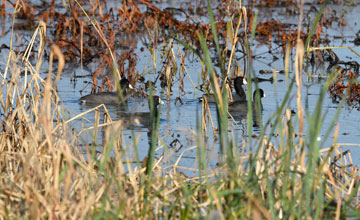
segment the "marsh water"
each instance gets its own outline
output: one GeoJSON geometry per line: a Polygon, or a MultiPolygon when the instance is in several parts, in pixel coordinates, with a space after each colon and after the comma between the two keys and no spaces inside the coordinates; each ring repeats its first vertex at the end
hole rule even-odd
{"type": "MultiPolygon", "coordinates": [[[[161,115],[159,132],[161,141],[159,146],[165,146],[156,152],[158,157],[167,149],[168,160],[173,163],[181,156],[179,166],[193,167],[196,162],[196,149],[192,147],[197,145],[196,136],[198,123],[201,123],[201,114],[202,106],[198,99],[204,93],[197,88],[202,84],[200,75],[202,68],[197,56],[188,56],[185,60],[185,66],[187,74],[183,75],[184,91],[179,91],[179,79],[176,75],[174,82],[170,99],[166,101],[166,91],[162,89],[158,79],[154,93],[162,97],[166,104],[161,107],[161,115]],[[182,103],[176,101],[177,96],[181,98],[182,103]]],[[[91,76],[97,68],[97,62],[89,63],[81,67],[80,63],[72,63],[68,62],[58,84],[58,92],[69,119],[89,109],[94,106],[81,105],[79,101],[80,97],[91,92],[91,76]],[[74,78],[74,76],[85,76],[74,78]]],[[[354,164],[360,164],[360,117],[359,106],[353,106],[345,105],[342,109],[338,120],[340,127],[337,142],[346,150],[350,150],[354,164]]],[[[346,8],[344,19],[345,26],[333,25],[325,31],[330,41],[329,46],[351,46],[355,51],[360,52],[360,46],[354,45],[354,40],[360,29],[357,19],[354,19],[360,9],[359,2],[357,5],[350,7],[340,4],[329,5],[329,10],[335,10],[339,15],[346,8]]],[[[252,69],[255,76],[268,79],[275,76],[271,73],[274,70],[284,70],[284,56],[280,47],[273,41],[270,54],[268,41],[260,42],[255,40],[251,48],[253,54],[252,69]],[[270,71],[271,74],[261,74],[263,70],[270,71]]],[[[117,54],[127,50],[133,50],[137,55],[136,69],[145,79],[154,81],[160,68],[150,72],[147,71],[153,67],[153,56],[144,44],[148,38],[147,33],[137,33],[139,34],[117,36],[120,45],[117,54]]],[[[302,96],[304,109],[311,114],[314,109],[322,87],[328,76],[325,63],[316,67],[308,65],[304,65],[302,96]]],[[[281,103],[287,91],[289,80],[284,74],[276,74],[277,81],[273,82],[267,81],[259,83],[259,87],[265,91],[266,97],[262,101],[264,107],[263,114],[263,121],[267,122],[281,103]]],[[[134,138],[138,138],[139,159],[145,158],[148,150],[148,128],[141,123],[123,131],[124,146],[133,147],[134,138]]],[[[272,19],[283,21],[296,27],[298,22],[298,15],[289,15],[284,7],[260,7],[256,9],[259,15],[258,22],[272,19]]],[[[146,102],[135,100],[129,101],[127,109],[119,109],[117,105],[107,106],[113,120],[121,119],[121,112],[147,112],[146,102]]],[[[246,118],[235,121],[229,120],[229,127],[230,135],[235,138],[240,150],[247,137],[246,118]]],[[[333,101],[328,91],[323,104],[323,109],[327,114],[323,122],[323,128],[319,140],[321,140],[335,115],[339,104],[333,101]]],[[[211,126],[207,125],[208,133],[207,145],[209,166],[213,166],[218,162],[219,148],[219,141],[215,139],[211,126]]],[[[33,31],[15,31],[14,45],[21,51],[32,36],[33,31]]],[[[11,17],[1,18],[3,36],[0,43],[10,45],[10,33],[11,17]]],[[[348,49],[341,48],[333,50],[342,61],[360,61],[358,57],[348,49]]],[[[307,19],[313,20],[320,5],[305,5],[304,10],[309,12],[307,19]]],[[[79,131],[91,124],[79,118],[70,125],[79,131]]],[[[158,8],[180,7],[184,2],[169,1],[172,3],[159,3],[158,8]]],[[[9,50],[1,49],[1,71],[4,71],[9,50]]],[[[180,55],[183,50],[182,46],[174,43],[173,50],[179,65],[181,59],[180,55]]],[[[296,92],[293,88],[290,104],[287,108],[297,111],[296,100],[296,92]]],[[[157,66],[161,67],[161,53],[166,47],[166,43],[158,45],[157,66]]],[[[91,144],[92,130],[84,133],[84,144],[91,144]]],[[[210,105],[214,125],[217,126],[215,105],[210,105]]],[[[236,58],[240,68],[244,62],[242,53],[237,53],[236,58]]],[[[48,65],[45,63],[42,68],[41,76],[46,77],[48,65]]],[[[323,147],[330,147],[334,140],[330,136],[323,147]]],[[[83,116],[92,121],[94,120],[94,111],[83,116]]],[[[107,7],[119,7],[115,0],[107,7]]],[[[290,66],[290,78],[294,75],[293,66],[290,66]]],[[[137,83],[136,88],[144,87],[143,83],[137,83]]],[[[206,22],[205,18],[199,17],[200,21],[206,22]]],[[[253,133],[257,133],[258,129],[253,127],[253,133]]],[[[305,114],[305,122],[309,119],[305,114]]],[[[9,14],[13,10],[9,8],[9,14]]],[[[21,23],[21,19],[15,21],[21,23]]],[[[98,149],[101,150],[101,142],[98,149]]],[[[177,17],[181,19],[181,14],[177,17]]],[[[50,32],[52,27],[48,27],[50,32]]],[[[196,0],[193,4],[197,4],[196,0]]]]}

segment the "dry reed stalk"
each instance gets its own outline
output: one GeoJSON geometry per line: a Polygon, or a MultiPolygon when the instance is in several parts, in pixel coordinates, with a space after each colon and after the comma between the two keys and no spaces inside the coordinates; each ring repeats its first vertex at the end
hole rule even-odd
{"type": "Polygon", "coordinates": [[[155,25],[153,27],[149,27],[148,23],[146,21],[144,24],[145,29],[152,43],[152,47],[151,50],[153,65],[155,71],[156,73],[157,65],[157,56],[159,36],[159,30],[158,23],[155,19],[155,23],[151,25],[155,25]]]}
{"type": "MultiPolygon", "coordinates": [[[[11,59],[13,44],[13,40],[14,34],[13,36],[14,30],[14,26],[16,14],[19,13],[21,8],[20,1],[16,1],[16,5],[15,5],[13,14],[12,15],[11,35],[10,40],[10,44],[9,49],[10,47],[10,52],[8,58],[5,70],[4,71],[3,79],[5,79],[7,78],[8,69],[9,67],[9,63],[11,59]]],[[[5,82],[5,80],[1,83],[1,89],[2,89],[5,82]]]]}
{"type": "Polygon", "coordinates": [[[207,123],[207,119],[208,117],[212,128],[215,140],[219,139],[218,138],[216,130],[213,122],[211,113],[207,98],[205,97],[203,101],[202,102],[202,129],[203,133],[207,136],[208,134],[207,127],[206,129],[207,123]]]}
{"type": "Polygon", "coordinates": [[[206,113],[209,107],[208,104],[208,103],[206,96],[202,102],[202,109],[201,107],[202,112],[201,129],[202,133],[206,136],[204,137],[208,137],[207,124],[207,113],[206,113]]]}
{"type": "MultiPolygon", "coordinates": [[[[303,62],[304,55],[305,53],[304,48],[304,44],[300,37],[301,36],[301,32],[303,13],[303,9],[304,1],[302,0],[300,3],[300,12],[299,19],[297,36],[296,49],[295,61],[294,65],[296,81],[297,91],[297,104],[298,112],[297,112],[299,120],[299,146],[302,147],[303,145],[303,140],[304,120],[304,111],[302,106],[301,97],[302,80],[303,62]]],[[[302,151],[300,158],[301,165],[305,167],[305,151],[302,151]]]]}
{"type": "MultiPolygon", "coordinates": [[[[299,145],[303,147],[303,140],[304,120],[304,111],[302,105],[301,98],[302,78],[302,72],[303,68],[302,67],[303,63],[304,51],[304,45],[301,39],[299,38],[298,37],[297,43],[295,61],[295,72],[296,80],[297,92],[297,96],[296,96],[298,112],[297,112],[299,120],[299,131],[300,141],[299,145]]],[[[303,153],[302,160],[302,164],[304,164],[304,157],[305,155],[303,153]]]]}
{"type": "Polygon", "coordinates": [[[180,72],[182,72],[186,74],[188,76],[190,81],[192,85],[194,90],[194,95],[195,93],[196,87],[191,77],[186,68],[185,63],[185,55],[184,57],[182,53],[180,56],[181,56],[182,64],[181,62],[180,68],[180,72]]]}
{"type": "Polygon", "coordinates": [[[172,79],[172,69],[171,71],[172,67],[169,65],[168,65],[165,67],[166,69],[165,73],[167,85],[166,88],[166,99],[169,101],[171,97],[171,93],[172,79]]]}
{"type": "MultiPolygon", "coordinates": [[[[247,11],[246,7],[243,6],[241,9],[242,11],[242,15],[244,18],[244,28],[245,32],[247,31],[248,27],[248,20],[247,11]]],[[[248,68],[250,67],[247,67],[246,62],[251,62],[248,60],[244,59],[244,73],[246,73],[248,72],[247,69],[248,68]]],[[[244,36],[245,39],[244,40],[245,42],[249,42],[248,39],[248,37],[246,33],[244,36]]],[[[243,47],[244,51],[246,51],[245,48],[244,49],[243,47]]],[[[249,55],[248,56],[249,58],[249,55]]]]}
{"type": "MultiPolygon", "coordinates": [[[[238,41],[238,33],[240,28],[242,17],[242,13],[240,13],[240,14],[235,31],[233,29],[232,20],[232,18],[230,22],[231,28],[231,33],[227,34],[232,38],[230,38],[231,52],[228,63],[227,71],[226,75],[225,80],[226,81],[231,69],[231,64],[234,56],[235,50],[236,45],[238,41]]],[[[241,7],[241,1],[239,7],[240,9],[241,7]]],[[[228,93],[231,94],[231,93],[232,92],[228,93]]]]}

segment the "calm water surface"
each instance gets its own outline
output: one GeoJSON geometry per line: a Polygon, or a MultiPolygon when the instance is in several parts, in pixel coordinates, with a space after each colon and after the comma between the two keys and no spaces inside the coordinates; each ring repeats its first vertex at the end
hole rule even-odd
{"type": "MultiPolygon", "coordinates": [[[[202,83],[200,78],[201,66],[193,56],[189,56],[185,64],[186,70],[189,75],[185,75],[184,82],[185,93],[180,96],[184,104],[175,103],[175,99],[179,96],[178,85],[179,80],[178,74],[174,82],[172,96],[161,108],[161,116],[160,127],[161,145],[168,149],[166,153],[169,163],[174,163],[181,154],[182,158],[178,166],[194,167],[196,155],[196,149],[191,147],[197,145],[196,139],[197,121],[201,122],[201,105],[197,98],[201,96],[202,92],[194,88],[189,78],[198,86],[202,83]]],[[[71,80],[74,74],[79,75],[87,75],[93,73],[97,67],[97,63],[92,63],[81,69],[79,64],[68,64],[58,84],[58,91],[64,106],[70,114],[69,119],[91,108],[92,107],[79,104],[79,98],[90,92],[91,86],[86,86],[91,77],[79,78],[75,81],[71,80]]],[[[345,106],[341,111],[339,118],[340,129],[337,143],[346,143],[342,149],[351,151],[354,164],[360,164],[360,112],[355,108],[345,106]]],[[[359,53],[360,47],[351,43],[360,29],[359,25],[354,17],[360,8],[356,6],[348,10],[344,18],[347,26],[341,27],[335,25],[326,31],[331,40],[331,46],[350,46],[359,53]]],[[[281,103],[287,91],[287,80],[284,75],[278,73],[276,83],[265,82],[258,84],[265,92],[267,97],[263,99],[263,116],[265,123],[281,103]]],[[[278,54],[268,54],[269,45],[256,43],[252,48],[253,54],[256,55],[253,61],[253,70],[256,76],[268,78],[273,75],[260,75],[258,70],[283,70],[284,67],[281,48],[277,49],[278,54]],[[274,59],[275,55],[280,59],[274,59]]],[[[315,107],[322,85],[326,79],[318,78],[308,78],[307,74],[324,75],[326,70],[320,68],[315,70],[306,67],[303,76],[303,85],[302,92],[303,106],[311,113],[315,107]]],[[[129,147],[133,145],[134,137],[138,138],[139,159],[144,158],[148,150],[148,128],[140,125],[123,131],[124,145],[129,147]]],[[[137,69],[141,75],[148,69],[153,67],[152,56],[147,50],[141,51],[140,48],[145,47],[139,39],[142,35],[137,36],[121,36],[125,39],[119,37],[119,41],[132,40],[128,44],[132,45],[138,57],[137,69]]],[[[289,23],[296,25],[298,21],[298,16],[290,16],[285,14],[283,8],[258,8],[260,21],[273,18],[281,21],[285,19],[289,23]]],[[[240,149],[242,144],[245,140],[247,132],[245,119],[235,122],[229,121],[230,136],[236,137],[236,142],[240,149]]],[[[209,136],[207,140],[208,157],[209,166],[215,165],[218,160],[219,146],[209,125],[209,136]]],[[[328,92],[324,101],[323,110],[327,113],[320,138],[322,138],[336,112],[338,104],[332,102],[328,92]]],[[[344,61],[360,61],[358,57],[348,49],[335,49],[334,52],[344,61]]],[[[147,111],[146,102],[133,101],[129,103],[127,111],[134,112],[140,112],[147,111]]],[[[121,118],[121,112],[117,106],[107,106],[113,120],[121,118]]],[[[91,125],[83,120],[77,120],[71,126],[78,130],[91,125]]],[[[7,56],[9,51],[4,49],[1,53],[1,72],[5,68],[7,56]]],[[[293,88],[291,101],[288,108],[297,110],[295,92],[293,88]]],[[[1,39],[1,43],[9,45],[10,39],[10,33],[5,33],[1,39]]],[[[34,32],[22,31],[15,33],[19,36],[24,36],[28,40],[34,32]]],[[[6,30],[12,22],[7,18],[3,18],[1,27],[6,30]]],[[[91,143],[91,132],[84,132],[84,144],[91,143]]],[[[181,47],[174,45],[174,51],[180,64],[181,47]]],[[[158,83],[156,90],[156,94],[161,96],[165,102],[165,94],[158,83]]],[[[216,110],[214,105],[210,105],[215,126],[217,126],[216,119],[216,110]]],[[[144,77],[148,80],[153,80],[158,76],[151,72],[144,77]]],[[[344,6],[336,5],[330,7],[340,13],[344,6]]],[[[330,137],[326,142],[324,147],[329,147],[333,141],[330,137]]],[[[241,54],[238,54],[238,63],[241,67],[243,63],[241,54]]],[[[94,113],[89,113],[85,117],[93,121],[94,113]]],[[[42,71],[46,77],[47,64],[43,64],[42,71]]],[[[163,147],[157,153],[158,158],[164,153],[163,147]]],[[[161,66],[159,54],[157,66],[161,66]]],[[[160,7],[167,7],[170,5],[165,3],[160,7]]],[[[311,20],[315,14],[309,14],[311,20]]],[[[292,76],[294,67],[290,67],[292,76]]],[[[20,46],[21,39],[16,44],[20,46]]],[[[177,6],[175,1],[172,6],[177,6]]],[[[121,49],[116,52],[121,54],[121,49]]],[[[114,1],[114,7],[118,4],[114,1]]],[[[143,83],[136,86],[143,86],[143,83]]],[[[275,49],[277,45],[273,43],[275,49]]]]}

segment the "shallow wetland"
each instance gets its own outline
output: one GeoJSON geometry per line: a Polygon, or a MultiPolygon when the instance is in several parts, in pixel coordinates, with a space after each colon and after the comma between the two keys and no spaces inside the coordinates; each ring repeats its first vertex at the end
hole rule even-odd
{"type": "MultiPolygon", "coordinates": [[[[136,0],[122,1],[40,1],[3,1],[0,22],[1,35],[1,140],[0,151],[1,159],[0,216],[7,218],[134,218],[176,218],[242,219],[359,218],[360,202],[360,84],[358,80],[360,57],[360,20],[354,19],[360,10],[360,1],[232,1],[197,0],[193,1],[136,0]],[[249,100],[256,87],[266,92],[260,113],[248,110],[244,114],[227,112],[225,84],[240,75],[248,79],[243,87],[249,100]],[[134,88],[127,92],[135,95],[127,100],[126,106],[113,105],[81,104],[80,97],[95,92],[116,91],[116,80],[126,77],[134,88]],[[163,101],[158,118],[150,116],[147,96],[158,95],[163,101]],[[204,103],[198,99],[206,92],[219,91],[217,103],[204,103]]],[[[243,106],[255,108],[251,100],[243,106]]]]}

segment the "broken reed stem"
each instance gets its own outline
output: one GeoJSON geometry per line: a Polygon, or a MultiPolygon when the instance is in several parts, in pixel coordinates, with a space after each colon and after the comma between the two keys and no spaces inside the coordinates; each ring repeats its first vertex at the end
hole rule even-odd
{"type": "MultiPolygon", "coordinates": [[[[56,89],[57,87],[57,83],[60,78],[60,76],[63,70],[65,65],[65,61],[64,56],[60,49],[57,45],[52,45],[51,48],[51,52],[50,56],[51,58],[52,54],[56,55],[58,59],[58,69],[56,77],[53,83],[53,89],[56,89]]],[[[49,67],[49,73],[50,71],[51,67],[50,69],[49,67]]],[[[51,64],[50,67],[52,66],[51,64]]]]}

